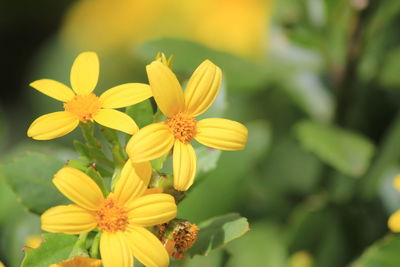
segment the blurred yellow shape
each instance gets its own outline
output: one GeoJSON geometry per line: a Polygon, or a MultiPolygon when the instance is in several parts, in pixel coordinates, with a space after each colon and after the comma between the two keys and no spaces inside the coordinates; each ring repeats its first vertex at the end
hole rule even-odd
{"type": "Polygon", "coordinates": [[[305,251],[299,251],[295,253],[290,257],[288,265],[290,267],[312,267],[313,265],[313,260],[312,256],[309,252],[305,251]]]}
{"type": "Polygon", "coordinates": [[[50,267],[101,267],[101,260],[97,259],[89,258],[79,256],[77,256],[72,259],[73,260],[66,260],[56,264],[51,264],[50,267]]]}
{"type": "Polygon", "coordinates": [[[393,184],[396,189],[396,190],[400,191],[400,175],[397,175],[393,181],[393,184]]]}
{"type": "Polygon", "coordinates": [[[0,260],[0,267],[5,267],[5,266],[0,260]]]}
{"type": "Polygon", "coordinates": [[[389,229],[393,232],[400,232],[400,210],[397,211],[391,215],[388,221],[388,225],[389,229]]]}
{"type": "Polygon", "coordinates": [[[266,45],[267,41],[270,16],[273,0],[194,0],[190,1],[178,0],[163,1],[159,0],[148,0],[144,1],[132,0],[82,0],[75,3],[66,15],[61,34],[63,40],[73,49],[91,49],[99,51],[122,49],[132,49],[137,45],[149,40],[165,37],[175,37],[195,41],[216,49],[226,51],[244,56],[255,57],[261,54],[266,45]]]}
{"type": "Polygon", "coordinates": [[[28,236],[28,238],[26,240],[26,246],[31,248],[35,248],[34,249],[39,247],[43,241],[42,237],[40,236],[42,235],[31,235],[33,236],[28,236]]]}

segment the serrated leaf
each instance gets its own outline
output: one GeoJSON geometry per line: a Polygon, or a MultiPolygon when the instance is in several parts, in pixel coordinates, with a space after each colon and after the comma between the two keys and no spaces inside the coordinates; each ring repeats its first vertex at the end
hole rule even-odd
{"type": "Polygon", "coordinates": [[[29,210],[37,214],[41,214],[46,210],[53,206],[68,203],[66,198],[55,188],[51,181],[55,173],[64,166],[65,162],[53,154],[29,150],[27,151],[19,151],[11,156],[7,161],[0,166],[0,176],[4,177],[17,196],[18,200],[29,210]]]}
{"type": "Polygon", "coordinates": [[[295,126],[295,131],[298,138],[304,148],[316,154],[321,160],[347,175],[358,177],[364,174],[369,165],[374,152],[374,146],[369,140],[362,136],[351,131],[328,125],[317,123],[310,121],[302,121],[295,126]]]}
{"type": "Polygon", "coordinates": [[[400,235],[391,235],[377,242],[371,246],[362,254],[360,258],[355,261],[350,267],[374,267],[379,266],[392,267],[396,267],[400,266],[400,259],[399,255],[400,247],[400,235]]]}
{"type": "Polygon", "coordinates": [[[47,267],[51,265],[67,259],[74,245],[77,240],[77,237],[73,235],[59,234],[44,234],[43,236],[44,240],[40,247],[36,249],[28,249],[21,265],[21,267],[47,267]]]}
{"type": "Polygon", "coordinates": [[[188,252],[189,255],[206,255],[213,249],[223,246],[229,242],[243,235],[249,231],[249,226],[248,222],[246,218],[242,217],[238,214],[228,214],[226,215],[220,216],[212,218],[199,224],[200,231],[199,233],[199,237],[194,245],[188,252]]]}
{"type": "Polygon", "coordinates": [[[153,109],[151,103],[149,99],[146,100],[132,106],[126,108],[126,112],[130,117],[134,119],[139,128],[143,128],[143,127],[148,125],[153,122],[153,109]]]}

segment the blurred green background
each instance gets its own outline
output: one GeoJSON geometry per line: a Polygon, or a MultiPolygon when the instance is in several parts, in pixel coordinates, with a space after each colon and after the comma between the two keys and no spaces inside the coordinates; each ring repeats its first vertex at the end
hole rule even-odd
{"type": "MultiPolygon", "coordinates": [[[[174,56],[173,69],[183,83],[204,59],[210,59],[223,69],[223,86],[216,102],[206,116],[221,116],[242,122],[249,128],[249,141],[245,150],[238,152],[222,152],[215,169],[215,161],[207,160],[197,182],[179,208],[179,217],[198,223],[211,217],[231,212],[239,213],[249,220],[251,232],[221,248],[215,249],[206,257],[197,256],[173,263],[177,266],[333,267],[340,266],[376,267],[385,266],[400,266],[400,236],[390,233],[387,227],[388,216],[400,207],[400,193],[393,188],[392,182],[400,167],[400,24],[400,1],[396,0],[275,0],[149,0],[145,1],[123,0],[49,1],[5,0],[0,3],[0,26],[3,70],[0,109],[0,260],[10,267],[19,266],[23,255],[22,249],[32,237],[40,233],[39,217],[22,206],[18,194],[14,193],[17,181],[4,170],[13,162],[15,168],[24,168],[24,161],[16,162],[13,157],[22,151],[54,151],[64,160],[75,156],[71,151],[73,138],[81,138],[79,132],[48,142],[30,141],[26,136],[27,127],[37,116],[62,109],[61,104],[41,94],[28,86],[30,82],[43,78],[51,78],[69,84],[69,71],[74,58],[82,51],[96,51],[100,58],[100,78],[96,92],[127,82],[147,82],[145,67],[159,51],[174,56]]],[[[38,182],[26,172],[25,178],[34,187],[38,182]]],[[[38,164],[35,168],[46,168],[38,164]]]]}

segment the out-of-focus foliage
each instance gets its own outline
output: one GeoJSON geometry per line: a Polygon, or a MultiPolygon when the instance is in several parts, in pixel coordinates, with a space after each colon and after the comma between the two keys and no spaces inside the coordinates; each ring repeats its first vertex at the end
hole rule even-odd
{"type": "MultiPolygon", "coordinates": [[[[400,169],[400,119],[399,115],[400,85],[400,27],[400,2],[396,0],[340,0],[222,1],[170,1],[86,0],[76,2],[67,10],[61,29],[38,52],[26,78],[22,83],[32,107],[23,107],[18,122],[32,119],[61,106],[26,85],[33,80],[44,77],[69,83],[69,68],[76,54],[84,50],[97,50],[102,62],[99,91],[124,82],[147,82],[145,67],[158,51],[174,55],[173,68],[184,85],[198,64],[208,57],[223,70],[223,88],[208,116],[224,116],[244,123],[249,129],[249,141],[245,150],[238,152],[223,152],[197,147],[199,170],[197,181],[180,206],[179,216],[198,224],[212,217],[234,212],[248,218],[250,231],[224,247],[213,250],[205,257],[197,255],[173,262],[173,266],[187,267],[206,266],[324,267],[349,266],[400,266],[399,236],[388,234],[387,217],[400,207],[400,194],[392,188],[393,179],[400,169]]],[[[10,160],[19,152],[11,152],[11,141],[2,139],[2,120],[0,114],[0,144],[6,144],[1,156],[0,193],[0,259],[11,267],[19,266],[22,254],[20,250],[28,236],[38,232],[38,217],[23,210],[16,198],[25,203],[23,195],[13,193],[22,179],[37,182],[40,176],[30,177],[27,169],[8,172],[10,160]]],[[[151,100],[127,109],[127,113],[135,119],[141,127],[152,121],[155,104],[151,100]]],[[[51,165],[55,158],[42,165],[43,151],[38,151],[33,159],[26,152],[24,158],[35,166],[51,165]]],[[[5,109],[7,128],[16,129],[15,122],[5,109]]],[[[59,140],[60,145],[70,145],[73,137],[81,138],[77,134],[59,140]]],[[[169,164],[165,163],[153,161],[153,167],[161,170],[169,164]]],[[[37,203],[36,199],[29,199],[29,203],[37,203]]]]}

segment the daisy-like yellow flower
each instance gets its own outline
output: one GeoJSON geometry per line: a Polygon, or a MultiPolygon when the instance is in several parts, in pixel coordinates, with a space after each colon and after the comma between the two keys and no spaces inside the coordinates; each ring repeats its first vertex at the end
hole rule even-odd
{"type": "MultiPolygon", "coordinates": [[[[393,232],[400,232],[400,210],[398,210],[390,216],[388,221],[388,225],[389,229],[393,232]]],[[[400,175],[397,175],[393,181],[393,185],[399,192],[400,190],[400,175]]]]}
{"type": "Polygon", "coordinates": [[[101,260],[97,259],[90,258],[78,256],[77,256],[70,260],[66,260],[56,264],[51,264],[50,267],[101,267],[101,260]]]}
{"type": "Polygon", "coordinates": [[[168,117],[166,121],[149,125],[141,129],[129,141],[126,148],[128,155],[133,162],[141,162],[151,160],[159,157],[166,153],[173,147],[174,188],[181,191],[187,190],[193,183],[196,170],[196,157],[194,149],[190,143],[193,139],[206,146],[223,150],[242,150],[247,142],[248,131],[246,127],[236,121],[218,118],[208,118],[197,121],[195,117],[205,112],[217,96],[221,82],[221,70],[209,60],[204,61],[194,72],[189,81],[184,94],[175,74],[166,66],[157,60],[147,66],[147,72],[153,95],[161,111],[168,117]]]}
{"type": "Polygon", "coordinates": [[[62,83],[49,79],[36,80],[29,85],[47,95],[57,100],[64,102],[64,111],[51,113],[41,116],[32,123],[27,132],[28,136],[38,140],[47,140],[59,137],[65,135],[73,130],[78,126],[79,122],[95,121],[100,124],[129,134],[133,134],[139,129],[133,119],[126,114],[114,109],[130,106],[140,102],[148,98],[152,95],[149,85],[138,83],[129,83],[120,85],[107,90],[98,98],[93,92],[98,81],[99,71],[99,61],[96,52],[82,52],[75,60],[71,69],[70,79],[72,90],[67,86],[62,83]]]}
{"type": "Polygon", "coordinates": [[[71,167],[64,167],[54,177],[53,182],[58,189],[68,198],[76,204],[55,207],[48,210],[41,216],[41,226],[43,230],[54,233],[78,234],[88,232],[97,228],[101,231],[100,244],[101,259],[104,267],[132,267],[134,257],[147,266],[158,267],[169,265],[169,256],[160,241],[149,231],[145,227],[164,223],[174,218],[177,212],[177,208],[173,197],[168,194],[150,194],[144,195],[150,180],[151,172],[151,165],[147,162],[133,165],[129,160],[124,166],[119,179],[116,184],[114,191],[105,198],[100,189],[94,181],[84,173],[71,167]]]}

